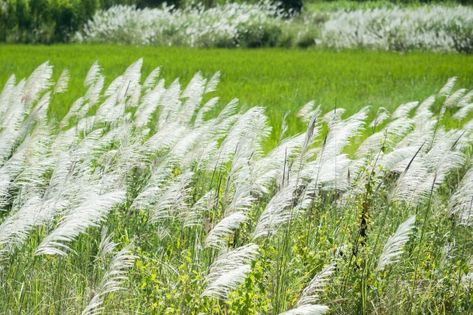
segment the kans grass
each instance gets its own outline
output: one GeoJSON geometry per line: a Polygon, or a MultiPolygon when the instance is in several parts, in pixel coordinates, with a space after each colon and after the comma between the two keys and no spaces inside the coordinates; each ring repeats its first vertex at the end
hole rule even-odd
{"type": "Polygon", "coordinates": [[[55,68],[46,62],[28,74],[47,48],[32,47],[27,58],[23,47],[2,47],[2,57],[22,58],[22,68],[16,69],[17,63],[2,63],[2,68],[19,75],[7,78],[2,69],[3,88],[0,98],[0,312],[8,314],[240,314],[453,313],[472,313],[473,267],[472,263],[473,177],[471,160],[473,96],[469,56],[415,54],[405,56],[389,54],[275,51],[270,63],[265,51],[243,52],[168,50],[170,58],[159,56],[159,50],[132,49],[124,60],[113,56],[120,48],[111,47],[108,55],[98,56],[93,46],[57,47],[57,56],[48,56],[55,68]],[[263,89],[273,74],[277,83],[268,90],[280,93],[278,98],[263,89]],[[139,52],[146,57],[125,68],[122,64],[139,52]],[[150,71],[153,52],[163,68],[150,71]],[[209,63],[212,54],[232,56],[219,62],[209,63]],[[88,60],[100,60],[89,69],[82,68],[88,60]],[[183,84],[173,80],[183,67],[183,84]],[[462,79],[445,78],[452,71],[462,79]],[[229,98],[241,97],[242,106],[229,98]],[[179,52],[183,65],[171,52],[179,52]],[[189,74],[201,66],[202,74],[189,74]]]}

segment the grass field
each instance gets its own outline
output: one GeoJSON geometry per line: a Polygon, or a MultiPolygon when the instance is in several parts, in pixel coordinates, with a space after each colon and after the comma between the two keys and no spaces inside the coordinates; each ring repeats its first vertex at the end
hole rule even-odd
{"type": "MultiPolygon", "coordinates": [[[[207,78],[217,71],[222,73],[218,95],[224,103],[238,97],[243,107],[265,106],[273,128],[277,131],[284,113],[290,111],[294,112],[312,99],[325,110],[341,106],[351,114],[367,104],[375,108],[382,106],[390,110],[405,102],[423,99],[438,90],[452,76],[458,76],[458,87],[473,87],[473,55],[437,54],[422,52],[405,54],[367,51],[343,51],[264,49],[246,50],[131,47],[124,46],[80,45],[32,46],[2,45],[0,49],[0,82],[5,82],[11,72],[22,78],[48,59],[55,68],[55,79],[65,67],[71,71],[71,90],[65,95],[60,95],[52,101],[51,117],[62,117],[74,100],[85,92],[82,81],[93,62],[99,60],[108,83],[123,72],[128,65],[140,58],[144,58],[144,73],[148,73],[157,66],[161,66],[162,74],[169,84],[177,77],[186,84],[198,70],[207,78]]],[[[302,129],[295,119],[289,122],[290,131],[302,129]]],[[[272,138],[279,138],[276,133],[272,138]]]]}
{"type": "Polygon", "coordinates": [[[471,314],[473,310],[472,211],[473,189],[472,147],[473,139],[473,56],[420,53],[400,54],[359,51],[341,52],[314,50],[208,50],[75,45],[69,46],[0,46],[0,82],[5,82],[11,73],[30,78],[25,82],[11,81],[0,94],[0,314],[169,314],[287,314],[471,314]],[[223,73],[218,87],[202,78],[191,81],[190,88],[177,91],[170,83],[179,76],[186,85],[197,70],[209,78],[217,69],[223,73]],[[51,85],[51,69],[45,65],[32,75],[31,71],[48,59],[55,68],[55,81],[64,67],[70,70],[69,90],[64,90],[65,83],[51,85]],[[106,89],[96,89],[102,82],[101,71],[95,71],[83,85],[90,65],[98,59],[106,79],[106,89]],[[161,66],[166,88],[157,80],[142,81],[154,67],[161,66]],[[281,117],[289,110],[289,130],[301,134],[279,136],[281,117]],[[296,119],[297,111],[311,99],[322,105],[322,112],[306,107],[306,114],[296,119]],[[382,105],[393,112],[375,117],[359,108],[372,104],[372,113],[382,105]],[[212,113],[205,99],[219,95],[224,103],[212,113]],[[222,105],[235,97],[241,99],[241,111],[222,105]],[[459,81],[439,90],[451,76],[459,76],[459,81]],[[81,96],[84,102],[68,111],[71,103],[81,96]],[[330,110],[335,107],[348,109],[344,116],[330,110]],[[127,74],[110,87],[109,83],[128,69],[127,74]],[[449,117],[464,112],[460,122],[449,117]],[[139,62],[131,64],[143,56],[143,71],[139,62]],[[398,105],[413,100],[420,103],[398,105]],[[50,124],[64,117],[60,124],[50,124]]]}

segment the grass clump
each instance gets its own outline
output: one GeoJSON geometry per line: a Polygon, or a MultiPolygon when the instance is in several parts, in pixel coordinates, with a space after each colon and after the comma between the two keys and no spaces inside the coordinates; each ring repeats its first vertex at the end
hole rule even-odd
{"type": "Polygon", "coordinates": [[[165,82],[158,67],[142,78],[142,60],[138,60],[107,85],[100,64],[93,64],[82,83],[86,91],[58,122],[47,116],[51,100],[67,90],[70,77],[65,73],[55,82],[51,65],[45,62],[24,80],[8,79],[0,95],[0,204],[2,211],[0,218],[0,309],[38,313],[145,313],[234,314],[262,312],[276,314],[373,313],[415,313],[448,311],[460,314],[471,312],[471,229],[472,221],[471,162],[473,91],[456,88],[456,78],[452,78],[437,92],[423,100],[406,103],[389,110],[380,110],[372,120],[366,107],[347,115],[342,107],[327,111],[309,102],[296,115],[306,129],[293,135],[283,126],[277,143],[266,153],[262,146],[272,131],[263,107],[239,110],[235,100],[217,108],[219,73],[207,78],[197,72],[185,87],[179,81],[165,82]],[[458,121],[455,127],[445,125],[448,120],[458,121]]]}

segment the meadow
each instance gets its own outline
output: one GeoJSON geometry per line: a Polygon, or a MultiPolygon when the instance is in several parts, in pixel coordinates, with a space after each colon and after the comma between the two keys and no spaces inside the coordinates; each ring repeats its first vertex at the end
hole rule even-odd
{"type": "Polygon", "coordinates": [[[471,146],[473,142],[473,56],[420,52],[398,53],[393,52],[265,49],[244,50],[136,47],[104,45],[64,45],[42,46],[2,45],[0,53],[0,313],[9,314],[365,314],[467,314],[473,312],[472,187],[471,146]]]}
{"type": "MultiPolygon", "coordinates": [[[[86,91],[82,81],[89,69],[83,65],[90,65],[97,60],[102,66],[106,82],[109,83],[126,69],[128,65],[140,58],[144,58],[143,72],[147,73],[160,65],[163,77],[170,83],[177,78],[186,85],[198,70],[206,77],[210,77],[217,71],[221,72],[218,96],[224,104],[237,97],[242,107],[264,106],[274,131],[271,139],[273,146],[278,137],[283,115],[291,112],[310,101],[320,105],[325,110],[341,107],[352,113],[367,105],[373,106],[373,114],[379,106],[390,110],[402,103],[427,97],[442,86],[451,77],[456,76],[460,86],[473,86],[473,59],[472,55],[448,54],[434,54],[427,52],[398,53],[361,50],[335,52],[328,50],[249,49],[201,49],[166,47],[138,47],[118,45],[74,45],[35,46],[27,45],[0,45],[0,82],[5,82],[10,74],[15,73],[19,78],[27,75],[47,59],[57,69],[54,75],[57,79],[64,68],[71,72],[71,86],[68,93],[53,98],[49,113],[51,118],[58,120],[63,117],[72,103],[86,91]]],[[[301,131],[304,126],[292,116],[288,115],[290,132],[301,131]]]]}

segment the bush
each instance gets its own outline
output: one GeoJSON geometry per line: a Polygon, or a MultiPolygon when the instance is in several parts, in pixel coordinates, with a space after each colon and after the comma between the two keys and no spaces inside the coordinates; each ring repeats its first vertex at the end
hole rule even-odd
{"type": "MultiPolygon", "coordinates": [[[[141,7],[161,5],[166,0],[2,0],[0,4],[0,42],[40,43],[67,42],[74,33],[88,20],[89,20],[98,9],[107,9],[114,5],[119,4],[137,5],[141,7]]],[[[179,5],[179,0],[168,0],[165,2],[175,5],[179,5]]]]}
{"type": "Polygon", "coordinates": [[[13,42],[41,42],[45,43],[56,42],[63,42],[68,40],[71,34],[83,24],[95,11],[97,7],[96,0],[73,1],[61,0],[39,0],[35,1],[25,0],[9,0],[3,2],[0,11],[0,41],[13,42]]]}
{"type": "Polygon", "coordinates": [[[454,7],[432,6],[413,8],[399,8],[399,7],[365,10],[341,11],[296,15],[286,20],[287,15],[279,7],[266,2],[258,4],[226,4],[206,9],[202,6],[185,9],[174,9],[168,6],[154,9],[138,9],[127,6],[117,6],[105,11],[99,11],[76,37],[76,41],[93,42],[112,42],[147,45],[180,45],[196,47],[260,47],[264,46],[307,47],[317,44],[333,48],[363,48],[402,51],[417,49],[440,51],[455,51],[469,53],[473,48],[473,9],[459,6],[454,7]]]}
{"type": "Polygon", "coordinates": [[[348,12],[342,11],[331,13],[328,21],[323,26],[320,40],[322,44],[334,48],[352,48],[361,47],[377,49],[401,51],[415,49],[422,49],[438,51],[448,51],[471,52],[472,47],[473,9],[459,6],[453,7],[432,6],[431,7],[382,9],[364,10],[357,10],[348,12]]]}
{"type": "Polygon", "coordinates": [[[459,52],[468,53],[473,53],[473,23],[461,23],[463,21],[455,20],[450,22],[447,26],[446,30],[452,39],[454,48],[459,52]]]}
{"type": "Polygon", "coordinates": [[[282,19],[283,14],[275,5],[265,2],[256,5],[231,3],[206,9],[202,6],[185,9],[176,9],[168,6],[164,6],[158,9],[139,9],[127,6],[116,6],[106,11],[100,11],[85,26],[82,32],[78,33],[75,39],[79,41],[92,42],[115,42],[132,44],[172,45],[198,47],[249,47],[272,46],[276,45],[282,32],[281,29],[286,22],[282,19]]]}

